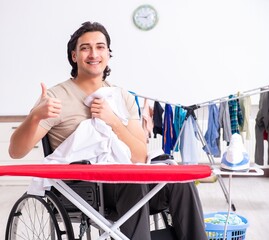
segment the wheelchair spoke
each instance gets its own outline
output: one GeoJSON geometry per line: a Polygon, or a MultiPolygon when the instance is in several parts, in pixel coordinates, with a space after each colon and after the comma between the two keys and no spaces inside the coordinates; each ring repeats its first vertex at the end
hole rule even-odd
{"type": "Polygon", "coordinates": [[[37,240],[50,239],[51,233],[49,226],[50,217],[48,214],[48,212],[44,206],[34,199],[28,199],[25,203],[23,210],[25,210],[16,214],[18,219],[17,221],[17,234],[16,232],[17,238],[19,235],[21,239],[30,239],[37,240]],[[21,227],[18,229],[19,224],[21,227]],[[19,229],[22,231],[18,231],[19,229]]]}
{"type": "Polygon", "coordinates": [[[14,206],[9,218],[9,221],[7,227],[6,240],[72,240],[73,237],[69,238],[70,233],[71,232],[67,233],[66,225],[70,226],[66,220],[63,214],[55,202],[47,196],[43,198],[42,197],[27,195],[27,194],[22,197],[17,202],[14,206]]]}

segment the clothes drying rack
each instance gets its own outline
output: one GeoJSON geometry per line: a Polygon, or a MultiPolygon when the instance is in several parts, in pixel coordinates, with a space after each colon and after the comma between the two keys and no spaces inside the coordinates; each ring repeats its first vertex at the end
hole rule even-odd
{"type": "MultiPolygon", "coordinates": [[[[155,101],[162,103],[180,107],[186,110],[187,112],[183,124],[181,128],[175,144],[172,151],[172,155],[174,155],[176,149],[179,143],[180,139],[180,137],[186,124],[187,120],[191,115],[195,121],[195,125],[196,125],[198,131],[198,135],[199,139],[202,144],[203,148],[204,148],[208,151],[206,153],[210,164],[211,166],[216,165],[214,157],[209,148],[205,138],[199,125],[197,119],[195,112],[195,110],[199,109],[200,108],[210,106],[208,105],[218,104],[222,102],[226,102],[250,96],[260,94],[265,92],[269,92],[269,85],[265,85],[267,86],[260,87],[245,91],[241,92],[240,95],[236,94],[230,94],[234,96],[231,98],[229,98],[230,95],[200,103],[189,106],[186,106],[179,104],[172,103],[168,101],[165,101],[137,94],[134,93],[135,96],[150,100],[155,101]]],[[[233,211],[237,211],[235,205],[231,201],[230,198],[229,193],[220,174],[216,174],[217,179],[220,185],[226,199],[227,203],[231,202],[230,205],[233,211]]]]}

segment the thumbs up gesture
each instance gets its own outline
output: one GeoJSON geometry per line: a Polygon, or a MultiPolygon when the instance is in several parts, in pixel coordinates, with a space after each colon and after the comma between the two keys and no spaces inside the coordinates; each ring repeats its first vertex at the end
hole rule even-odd
{"type": "Polygon", "coordinates": [[[57,118],[59,115],[60,114],[62,105],[60,100],[56,98],[52,98],[47,95],[47,89],[44,83],[41,83],[42,92],[41,95],[40,99],[36,106],[32,109],[31,113],[35,115],[39,120],[43,119],[52,118],[57,118]]]}

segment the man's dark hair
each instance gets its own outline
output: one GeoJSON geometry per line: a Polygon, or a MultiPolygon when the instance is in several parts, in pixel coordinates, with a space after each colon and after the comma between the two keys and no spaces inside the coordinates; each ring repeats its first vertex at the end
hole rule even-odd
{"type": "MultiPolygon", "coordinates": [[[[108,48],[110,53],[113,51],[110,48],[110,44],[111,42],[110,37],[104,26],[99,23],[95,22],[92,22],[94,23],[88,21],[88,22],[83,23],[81,27],[72,34],[70,39],[67,45],[67,51],[69,63],[70,63],[72,67],[71,74],[72,77],[76,78],[78,73],[77,64],[72,59],[72,51],[75,50],[77,43],[79,37],[88,32],[94,32],[98,31],[104,34],[106,39],[108,48]]],[[[103,79],[104,81],[108,75],[109,77],[111,70],[107,65],[103,73],[103,79]]],[[[111,54],[110,57],[112,57],[111,54]]]]}

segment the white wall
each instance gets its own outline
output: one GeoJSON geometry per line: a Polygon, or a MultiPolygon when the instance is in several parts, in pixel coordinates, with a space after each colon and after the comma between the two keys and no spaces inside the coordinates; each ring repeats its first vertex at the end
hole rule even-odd
{"type": "Polygon", "coordinates": [[[112,70],[110,81],[142,95],[185,105],[199,103],[241,91],[268,85],[269,81],[269,0],[149,0],[145,1],[137,0],[128,1],[124,0],[26,0],[0,0],[0,65],[1,71],[0,84],[0,115],[8,115],[27,114],[40,93],[40,82],[45,82],[48,87],[65,80],[69,77],[70,69],[66,54],[66,45],[72,33],[84,22],[88,20],[101,22],[110,33],[112,40],[113,57],[110,63],[112,70]],[[137,30],[132,22],[132,11],[138,6],[145,3],[153,5],[158,11],[160,20],[156,28],[148,32],[137,30]]]}

